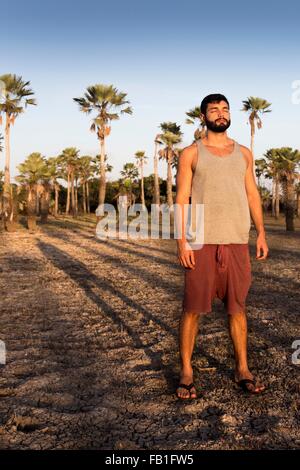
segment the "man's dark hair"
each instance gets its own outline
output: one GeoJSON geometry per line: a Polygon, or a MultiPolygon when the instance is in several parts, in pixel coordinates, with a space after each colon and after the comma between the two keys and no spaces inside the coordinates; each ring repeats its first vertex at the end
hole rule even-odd
{"type": "Polygon", "coordinates": [[[208,95],[202,100],[200,108],[202,115],[203,113],[205,117],[206,115],[207,107],[209,103],[218,103],[221,101],[225,101],[228,105],[229,108],[229,103],[227,99],[224,95],[220,94],[211,94],[209,95],[208,95]]]}

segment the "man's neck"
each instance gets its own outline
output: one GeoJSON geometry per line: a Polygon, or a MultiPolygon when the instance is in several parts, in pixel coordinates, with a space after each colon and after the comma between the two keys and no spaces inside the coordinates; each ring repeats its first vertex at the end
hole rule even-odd
{"type": "Polygon", "coordinates": [[[231,139],[227,136],[227,132],[220,132],[222,133],[215,132],[208,130],[207,132],[207,136],[205,140],[206,145],[210,146],[219,147],[223,147],[228,145],[231,143],[231,139]]]}

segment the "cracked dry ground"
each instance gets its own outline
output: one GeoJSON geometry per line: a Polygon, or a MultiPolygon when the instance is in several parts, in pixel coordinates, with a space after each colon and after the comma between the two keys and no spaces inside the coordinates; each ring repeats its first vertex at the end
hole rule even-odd
{"type": "Polygon", "coordinates": [[[250,366],[269,386],[264,396],[246,396],[233,383],[233,354],[227,331],[227,320],[221,301],[215,299],[213,312],[202,319],[193,358],[195,380],[200,398],[195,402],[178,402],[175,393],[179,372],[178,333],[183,287],[183,270],[177,262],[175,240],[119,240],[101,241],[96,239],[94,217],[73,219],[69,218],[51,219],[33,235],[23,228],[18,233],[0,233],[1,322],[0,339],[6,342],[7,364],[0,366],[0,448],[5,449],[242,449],[300,448],[300,424],[299,366],[292,363],[292,341],[300,339],[299,318],[299,287],[300,241],[299,224],[295,233],[287,234],[282,225],[266,220],[267,238],[270,250],[268,262],[255,261],[255,231],[251,228],[250,245],[253,281],[247,300],[250,366]]]}

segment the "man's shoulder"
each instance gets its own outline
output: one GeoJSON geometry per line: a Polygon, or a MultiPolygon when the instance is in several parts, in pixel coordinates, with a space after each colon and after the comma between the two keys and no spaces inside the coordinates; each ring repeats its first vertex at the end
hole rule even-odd
{"type": "Polygon", "coordinates": [[[183,158],[193,158],[197,152],[197,143],[195,140],[193,143],[185,147],[181,150],[180,155],[183,158]]]}
{"type": "Polygon", "coordinates": [[[240,148],[243,153],[247,156],[251,157],[252,154],[250,149],[247,147],[238,142],[240,148]]]}
{"type": "Polygon", "coordinates": [[[197,141],[193,141],[192,143],[182,149],[182,151],[195,151],[197,148],[197,141]]]}
{"type": "Polygon", "coordinates": [[[247,168],[249,168],[249,166],[251,163],[253,159],[252,153],[250,149],[247,147],[239,143],[239,146],[242,153],[247,164],[247,168]]]}

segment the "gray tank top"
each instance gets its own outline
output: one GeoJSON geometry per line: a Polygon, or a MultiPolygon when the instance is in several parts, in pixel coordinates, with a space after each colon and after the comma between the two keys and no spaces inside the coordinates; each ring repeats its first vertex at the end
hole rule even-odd
{"type": "Polygon", "coordinates": [[[249,207],[245,185],[245,176],[247,164],[238,143],[234,140],[234,148],[232,153],[222,157],[212,154],[202,142],[201,140],[196,140],[197,145],[198,157],[192,180],[191,196],[192,214],[191,218],[192,222],[192,233],[195,234],[198,229],[198,222],[196,223],[196,208],[195,204],[203,204],[204,216],[200,223],[204,224],[202,228],[203,240],[203,244],[228,244],[233,243],[244,244],[249,242],[249,232],[251,225],[251,221],[249,207]]]}

